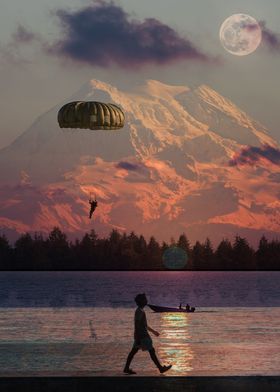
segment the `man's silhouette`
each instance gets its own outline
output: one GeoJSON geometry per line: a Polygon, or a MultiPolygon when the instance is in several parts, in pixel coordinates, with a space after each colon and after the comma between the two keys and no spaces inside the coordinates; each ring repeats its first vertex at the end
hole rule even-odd
{"type": "Polygon", "coordinates": [[[89,219],[91,219],[94,211],[95,211],[96,208],[98,204],[96,200],[95,198],[95,200],[89,199],[90,209],[89,215],[89,219]]]}
{"type": "Polygon", "coordinates": [[[135,317],[134,344],[130,353],[129,354],[123,371],[127,374],[137,374],[129,367],[131,363],[133,358],[140,348],[144,351],[149,351],[150,356],[160,372],[160,373],[164,373],[170,369],[172,365],[166,366],[162,366],[159,361],[156,355],[152,340],[148,332],[152,332],[155,336],[159,336],[159,333],[148,326],[145,313],[143,309],[147,304],[147,299],[145,294],[139,294],[135,297],[135,301],[138,307],[135,312],[135,317]]]}

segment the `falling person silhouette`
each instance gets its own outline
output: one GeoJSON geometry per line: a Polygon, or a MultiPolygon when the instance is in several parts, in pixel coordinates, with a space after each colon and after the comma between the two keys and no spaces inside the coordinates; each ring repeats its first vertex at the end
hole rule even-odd
{"type": "Polygon", "coordinates": [[[90,197],[89,202],[90,206],[89,219],[91,219],[94,211],[95,211],[96,208],[98,204],[95,197],[95,200],[92,200],[90,197]]]}
{"type": "Polygon", "coordinates": [[[155,336],[159,336],[159,333],[148,326],[145,313],[143,309],[147,304],[147,299],[145,294],[139,294],[135,297],[135,301],[138,306],[135,312],[134,325],[135,325],[134,334],[134,343],[132,349],[128,355],[126,363],[123,372],[127,374],[137,374],[131,368],[130,370],[130,365],[135,355],[141,347],[142,351],[149,351],[150,356],[160,372],[160,373],[164,373],[170,369],[173,365],[163,366],[161,365],[156,355],[152,340],[148,332],[152,332],[155,336]]]}

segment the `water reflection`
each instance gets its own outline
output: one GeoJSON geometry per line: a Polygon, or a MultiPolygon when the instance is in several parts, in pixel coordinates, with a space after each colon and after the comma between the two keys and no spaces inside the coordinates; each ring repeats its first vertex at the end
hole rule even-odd
{"type": "Polygon", "coordinates": [[[194,353],[190,344],[191,338],[189,330],[189,317],[192,316],[185,313],[161,313],[161,323],[162,327],[161,332],[160,346],[158,350],[163,363],[173,363],[172,371],[178,373],[185,373],[193,370],[192,361],[193,363],[194,353]]]}

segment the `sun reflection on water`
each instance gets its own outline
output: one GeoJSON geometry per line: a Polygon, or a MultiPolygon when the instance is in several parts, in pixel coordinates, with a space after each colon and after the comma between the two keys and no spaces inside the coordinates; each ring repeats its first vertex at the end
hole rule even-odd
{"type": "Polygon", "coordinates": [[[189,330],[189,315],[185,313],[178,313],[174,314],[170,313],[161,313],[161,325],[164,326],[161,331],[160,345],[158,349],[160,357],[163,363],[172,363],[172,373],[175,372],[179,375],[179,373],[185,373],[193,370],[192,364],[194,356],[194,353],[190,344],[191,338],[189,330]]]}

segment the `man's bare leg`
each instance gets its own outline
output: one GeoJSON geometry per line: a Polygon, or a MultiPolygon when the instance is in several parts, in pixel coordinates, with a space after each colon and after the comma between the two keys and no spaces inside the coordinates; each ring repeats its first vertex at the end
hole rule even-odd
{"type": "Polygon", "coordinates": [[[162,366],[159,361],[156,355],[155,350],[153,347],[150,351],[149,349],[149,353],[151,357],[151,358],[157,367],[159,369],[160,373],[164,373],[169,370],[172,366],[173,365],[166,366],[162,366]]]}
{"type": "Polygon", "coordinates": [[[136,374],[136,372],[135,372],[131,369],[129,367],[135,355],[138,351],[139,349],[135,347],[133,347],[131,351],[128,355],[126,363],[123,371],[125,372],[123,373],[130,374],[136,374]]]}

